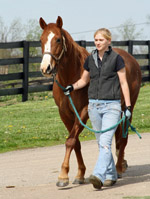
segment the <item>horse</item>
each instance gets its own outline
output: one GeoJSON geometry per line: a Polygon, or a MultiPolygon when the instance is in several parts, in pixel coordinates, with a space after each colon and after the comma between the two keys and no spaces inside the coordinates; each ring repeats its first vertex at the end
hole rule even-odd
{"type": "MultiPolygon", "coordinates": [[[[55,23],[49,23],[48,25],[42,17],[39,20],[40,27],[44,30],[41,35],[41,45],[43,57],[40,65],[40,69],[43,75],[49,77],[54,75],[54,76],[58,83],[64,87],[77,81],[81,76],[83,72],[83,65],[86,58],[89,54],[86,49],[80,46],[75,42],[71,36],[66,30],[62,28],[63,24],[62,18],[59,15],[55,23]]],[[[62,88],[54,81],[53,86],[53,95],[55,102],[58,107],[59,112],[61,119],[66,127],[69,133],[69,135],[65,143],[66,149],[63,163],[62,164],[60,173],[56,185],[59,187],[66,187],[69,183],[69,179],[68,175],[69,171],[69,162],[72,150],[74,150],[76,155],[78,166],[78,171],[73,184],[81,184],[85,183],[85,177],[84,179],[86,168],[82,155],[81,148],[81,144],[79,139],[79,135],[82,131],[84,127],[80,123],[75,114],[67,96],[64,95],[62,88]]],[[[118,48],[114,48],[114,51],[121,55],[125,63],[127,79],[131,95],[131,101],[132,105],[131,112],[132,112],[137,99],[140,88],[141,82],[141,73],[139,65],[133,57],[125,51],[118,48]]],[[[71,97],[74,104],[83,123],[87,124],[86,123],[88,119],[88,85],[83,88],[72,92],[71,93],[71,97]]],[[[127,168],[122,164],[127,164],[124,158],[124,154],[125,148],[127,144],[128,136],[125,138],[122,137],[122,129],[120,124],[116,131],[115,136],[117,159],[116,167],[118,174],[122,174],[127,168]]],[[[121,99],[122,111],[125,107],[125,104],[122,92],[121,93],[121,99]]]]}

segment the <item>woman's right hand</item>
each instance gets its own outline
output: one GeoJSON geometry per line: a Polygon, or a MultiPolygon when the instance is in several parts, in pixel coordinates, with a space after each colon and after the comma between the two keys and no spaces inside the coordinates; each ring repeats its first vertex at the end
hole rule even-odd
{"type": "Polygon", "coordinates": [[[73,85],[69,85],[65,88],[64,93],[66,96],[70,95],[70,93],[74,90],[73,85]]]}

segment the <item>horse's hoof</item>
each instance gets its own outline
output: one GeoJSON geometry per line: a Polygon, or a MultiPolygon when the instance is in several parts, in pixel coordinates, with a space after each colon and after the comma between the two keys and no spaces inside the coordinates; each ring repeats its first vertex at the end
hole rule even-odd
{"type": "Polygon", "coordinates": [[[127,169],[128,167],[128,165],[126,160],[124,160],[122,164],[122,167],[124,169],[122,169],[124,173],[127,169]]]}
{"type": "Polygon", "coordinates": [[[60,187],[64,187],[68,185],[69,184],[69,180],[65,180],[61,179],[62,180],[58,180],[58,183],[57,181],[56,186],[60,187]]]}
{"type": "Polygon", "coordinates": [[[121,174],[117,173],[117,177],[120,178],[122,178],[122,174],[120,173],[121,174]]]}
{"type": "Polygon", "coordinates": [[[73,181],[72,185],[73,184],[84,184],[85,182],[84,178],[81,179],[77,178],[73,181]]]}

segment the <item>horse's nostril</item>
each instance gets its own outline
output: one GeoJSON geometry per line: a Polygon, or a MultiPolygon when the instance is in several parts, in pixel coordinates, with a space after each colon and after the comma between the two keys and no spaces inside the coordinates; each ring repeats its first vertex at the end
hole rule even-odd
{"type": "Polygon", "coordinates": [[[51,69],[50,70],[50,65],[48,65],[46,72],[49,73],[50,73],[51,69]]]}

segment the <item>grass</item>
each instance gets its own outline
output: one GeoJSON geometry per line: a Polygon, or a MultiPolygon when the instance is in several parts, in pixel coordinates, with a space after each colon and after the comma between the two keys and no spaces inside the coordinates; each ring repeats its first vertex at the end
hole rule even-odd
{"type": "Polygon", "coordinates": [[[149,115],[150,111],[150,83],[148,83],[146,84],[141,87],[139,96],[134,109],[133,115],[133,119],[132,123],[136,128],[139,132],[150,132],[150,113],[149,115]]]}
{"type": "MultiPolygon", "coordinates": [[[[64,143],[68,135],[68,133],[63,123],[60,118],[57,107],[54,102],[51,92],[47,93],[33,94],[29,96],[29,101],[21,103],[21,97],[17,96],[13,96],[4,97],[0,98],[0,152],[3,152],[26,148],[39,147],[50,146],[64,143]]],[[[150,107],[149,99],[150,93],[150,84],[143,85],[141,88],[139,97],[135,107],[132,124],[137,129],[139,133],[146,132],[150,132],[150,117],[149,113],[150,107]]],[[[85,128],[80,136],[80,140],[89,140],[95,138],[94,133],[88,131],[85,128]]],[[[88,122],[88,126],[91,126],[89,120],[88,122]]]]}
{"type": "MultiPolygon", "coordinates": [[[[38,93],[35,97],[34,95],[30,95],[30,100],[24,103],[20,102],[20,98],[16,98],[12,99],[9,96],[5,102],[1,97],[0,108],[0,152],[4,152],[14,150],[27,148],[38,147],[50,146],[64,143],[67,137],[68,137],[68,133],[58,113],[58,109],[53,100],[51,93],[45,93],[40,95],[38,93]]],[[[88,135],[94,137],[93,133],[88,132],[84,130],[84,131],[80,137],[82,139],[84,136],[85,140],[88,135]]]]}

